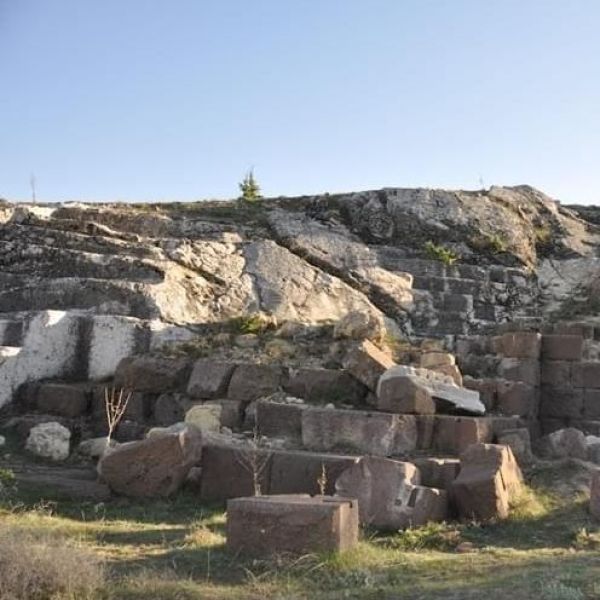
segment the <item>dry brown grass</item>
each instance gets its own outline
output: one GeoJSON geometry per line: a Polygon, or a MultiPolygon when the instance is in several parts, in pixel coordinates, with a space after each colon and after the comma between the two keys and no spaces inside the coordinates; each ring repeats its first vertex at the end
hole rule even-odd
{"type": "Polygon", "coordinates": [[[96,592],[105,582],[104,569],[101,561],[95,555],[63,537],[52,536],[45,533],[38,535],[13,526],[4,525],[0,527],[0,599],[5,600],[28,600],[81,599],[92,598],[96,592]]]}

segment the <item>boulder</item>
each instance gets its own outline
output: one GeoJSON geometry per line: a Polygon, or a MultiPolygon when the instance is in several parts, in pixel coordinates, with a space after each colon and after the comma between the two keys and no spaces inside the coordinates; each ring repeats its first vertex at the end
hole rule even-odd
{"type": "Polygon", "coordinates": [[[195,362],[193,367],[187,388],[187,394],[193,398],[202,399],[212,399],[225,397],[234,370],[236,365],[229,362],[222,362],[204,359],[200,359],[195,362]]]}
{"type": "Polygon", "coordinates": [[[522,474],[509,446],[489,444],[473,444],[461,454],[461,471],[452,485],[452,492],[461,517],[468,519],[474,519],[484,521],[497,518],[502,519],[508,516],[511,502],[520,493],[522,486],[522,474]]]}
{"type": "Polygon", "coordinates": [[[382,351],[371,342],[366,339],[359,344],[353,346],[348,352],[343,360],[343,367],[355,378],[369,389],[374,392],[376,391],[379,378],[389,369],[395,365],[395,363],[390,355],[382,351]]]}
{"type": "Polygon", "coordinates": [[[337,496],[357,499],[361,524],[385,530],[395,530],[422,525],[431,520],[443,520],[447,513],[447,496],[445,491],[419,486],[420,478],[418,469],[411,463],[376,457],[364,457],[344,471],[336,480],[335,487],[337,496]]]}
{"type": "Polygon", "coordinates": [[[201,404],[190,407],[185,416],[185,423],[193,426],[203,433],[212,432],[219,432],[221,427],[221,419],[222,407],[218,404],[201,404]]]}
{"type": "Polygon", "coordinates": [[[92,458],[99,458],[106,452],[109,447],[112,448],[116,446],[117,442],[113,440],[109,440],[108,436],[102,436],[81,441],[77,447],[77,452],[82,455],[92,458]]]}
{"type": "Polygon", "coordinates": [[[38,456],[56,461],[64,460],[69,457],[71,432],[64,426],[56,422],[45,422],[31,428],[25,446],[28,451],[38,456]]]}
{"type": "Polygon", "coordinates": [[[154,422],[159,426],[166,427],[184,420],[186,412],[192,405],[191,399],[185,394],[174,392],[161,393],[156,400],[153,407],[154,422]]]}
{"type": "Polygon", "coordinates": [[[98,465],[98,471],[101,477],[113,491],[119,494],[136,497],[167,497],[176,492],[183,483],[190,469],[200,462],[202,450],[202,434],[194,428],[187,428],[179,433],[165,433],[161,435],[154,435],[146,439],[123,444],[104,454],[98,465]]]}
{"type": "Polygon", "coordinates": [[[456,386],[452,380],[444,375],[423,369],[417,369],[407,366],[400,365],[389,368],[380,378],[377,388],[378,406],[380,410],[394,410],[394,412],[407,412],[406,408],[430,412],[421,412],[416,414],[431,414],[435,412],[464,412],[474,414],[485,414],[485,407],[479,399],[479,392],[456,386]],[[433,399],[433,403],[428,400],[433,399]]]}
{"type": "Polygon", "coordinates": [[[544,457],[556,459],[569,457],[585,460],[587,456],[587,447],[585,435],[582,431],[574,428],[564,428],[553,432],[540,439],[538,443],[539,451],[544,457]]]}

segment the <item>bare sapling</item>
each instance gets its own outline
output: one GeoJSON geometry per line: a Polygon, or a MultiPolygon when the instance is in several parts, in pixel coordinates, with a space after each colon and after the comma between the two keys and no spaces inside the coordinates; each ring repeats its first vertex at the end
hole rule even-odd
{"type": "Polygon", "coordinates": [[[256,496],[262,496],[261,480],[265,470],[268,465],[270,457],[270,453],[261,450],[261,438],[256,427],[254,427],[253,436],[249,443],[248,447],[239,450],[236,454],[236,458],[243,468],[251,474],[252,478],[253,494],[256,496]]]}
{"type": "Polygon", "coordinates": [[[110,388],[106,387],[104,391],[105,406],[108,430],[106,445],[109,446],[113,435],[117,427],[126,411],[129,402],[132,396],[132,392],[122,389],[110,388]]]}
{"type": "Polygon", "coordinates": [[[326,495],[326,491],[328,479],[326,469],[324,462],[321,465],[321,473],[318,479],[317,478],[317,482],[319,489],[319,494],[322,496],[326,495]]]}

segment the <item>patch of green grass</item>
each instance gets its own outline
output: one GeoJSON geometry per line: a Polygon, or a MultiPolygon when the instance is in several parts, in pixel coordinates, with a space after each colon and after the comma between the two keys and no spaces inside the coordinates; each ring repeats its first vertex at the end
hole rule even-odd
{"type": "Polygon", "coordinates": [[[471,247],[479,252],[494,255],[500,254],[506,252],[509,246],[509,242],[504,235],[497,233],[490,234],[480,234],[473,237],[469,240],[469,244],[471,247]]]}
{"type": "Polygon", "coordinates": [[[600,551],[597,544],[598,526],[591,520],[585,503],[574,489],[571,494],[563,484],[580,476],[576,463],[535,468],[528,478],[529,487],[516,501],[509,519],[494,523],[434,524],[384,535],[365,535],[355,550],[337,555],[312,554],[294,558],[276,557],[269,560],[254,560],[228,553],[225,544],[225,516],[222,506],[203,506],[192,493],[184,493],[171,500],[115,500],[101,504],[70,501],[44,496],[50,503],[19,496],[20,503],[4,503],[0,513],[0,522],[32,534],[61,534],[101,558],[107,566],[107,579],[97,598],[119,599],[156,598],[167,599],[246,599],[270,598],[308,600],[368,599],[461,600],[506,600],[524,600],[534,598],[574,600],[600,597],[600,551]],[[456,545],[466,540],[472,543],[473,551],[464,555],[456,552],[456,545]]]}

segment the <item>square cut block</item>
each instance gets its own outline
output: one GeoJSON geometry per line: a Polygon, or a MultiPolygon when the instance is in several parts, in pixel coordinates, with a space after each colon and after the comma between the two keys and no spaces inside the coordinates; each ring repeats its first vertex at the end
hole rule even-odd
{"type": "Polygon", "coordinates": [[[503,358],[500,363],[499,368],[499,375],[504,379],[512,381],[522,382],[532,386],[539,386],[540,382],[540,365],[538,359],[503,358]]]}
{"type": "Polygon", "coordinates": [[[85,385],[76,384],[46,383],[40,385],[37,391],[37,408],[40,412],[57,415],[69,418],[79,417],[83,415],[88,411],[90,404],[90,387],[85,385]]]}
{"type": "Polygon", "coordinates": [[[256,426],[260,435],[271,437],[282,437],[290,439],[300,439],[302,435],[302,413],[306,408],[306,404],[286,403],[281,403],[265,401],[258,401],[256,405],[256,426]]]}
{"type": "Polygon", "coordinates": [[[541,417],[546,418],[581,418],[583,410],[583,390],[566,387],[542,386],[540,398],[539,411],[541,417]]]}
{"type": "Polygon", "coordinates": [[[505,357],[516,358],[521,358],[538,359],[540,355],[541,345],[541,334],[534,332],[514,332],[512,333],[506,333],[502,335],[500,344],[502,353],[505,357]]]}
{"type": "Polygon", "coordinates": [[[600,389],[600,362],[582,362],[580,363],[574,363],[572,367],[572,383],[573,387],[582,388],[591,388],[600,389]]]}
{"type": "Polygon", "coordinates": [[[545,384],[560,387],[567,387],[571,384],[572,368],[578,364],[570,361],[543,361],[541,364],[541,385],[545,384]]]}
{"type": "Polygon", "coordinates": [[[356,500],[336,498],[329,496],[285,495],[239,498],[227,502],[227,546],[230,551],[258,558],[289,553],[300,555],[311,553],[344,551],[354,548],[358,542],[358,508],[356,500]]]}

